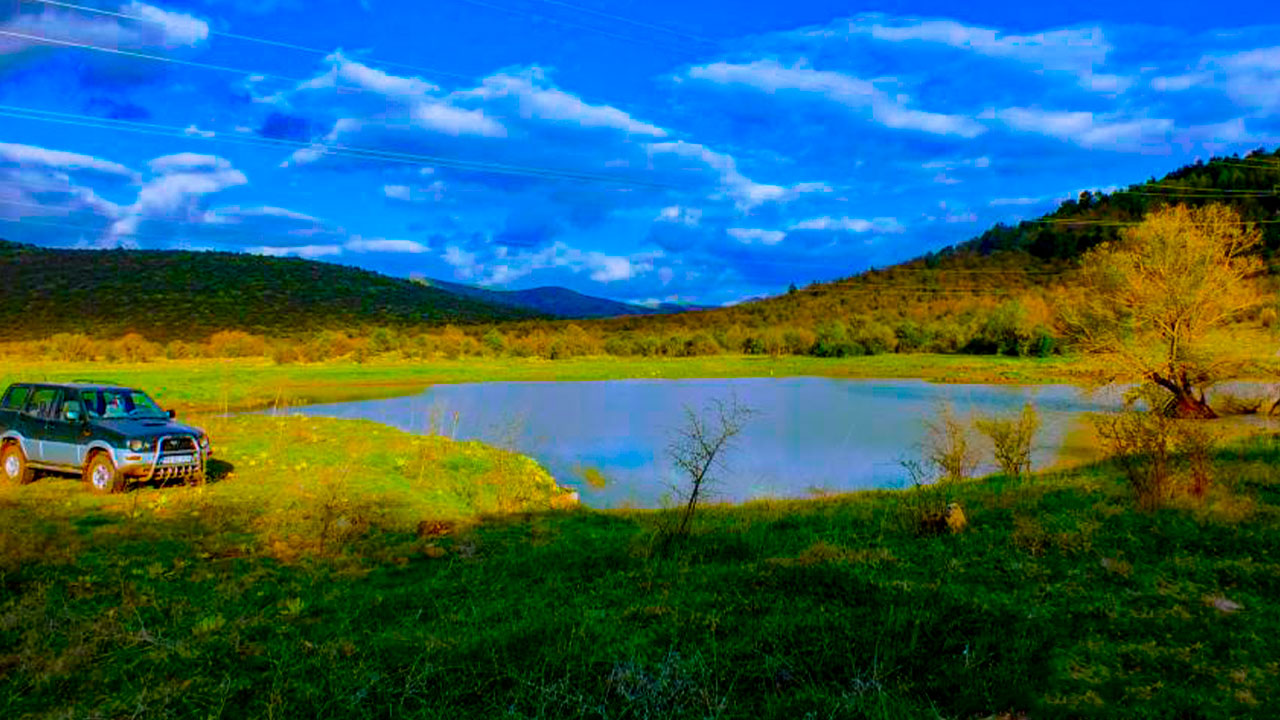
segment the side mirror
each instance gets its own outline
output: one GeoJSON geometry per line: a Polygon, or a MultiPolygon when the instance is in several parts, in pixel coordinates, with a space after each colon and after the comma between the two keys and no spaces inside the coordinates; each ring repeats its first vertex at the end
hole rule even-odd
{"type": "Polygon", "coordinates": [[[176,418],[176,411],[172,409],[171,409],[167,411],[167,414],[170,419],[176,418]]]}
{"type": "Polygon", "coordinates": [[[66,420],[72,422],[78,422],[81,418],[81,413],[76,410],[67,410],[64,415],[66,420]]]}

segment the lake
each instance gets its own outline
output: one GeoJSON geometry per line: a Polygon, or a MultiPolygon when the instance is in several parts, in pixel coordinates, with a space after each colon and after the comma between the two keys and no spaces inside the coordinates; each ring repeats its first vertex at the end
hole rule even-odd
{"type": "Polygon", "coordinates": [[[593,507],[662,507],[677,476],[666,451],[684,420],[684,407],[699,409],[713,401],[734,399],[754,411],[745,428],[724,457],[728,465],[716,482],[713,499],[736,502],[765,497],[804,497],[825,492],[904,487],[907,477],[899,461],[918,456],[926,432],[922,421],[934,415],[942,402],[951,403],[958,414],[1015,414],[1029,401],[1038,408],[1043,423],[1033,452],[1033,467],[1095,458],[1085,414],[1118,407],[1117,393],[1090,395],[1071,385],[952,385],[913,380],[857,380],[795,377],[691,380],[622,380],[591,382],[497,382],[435,386],[416,396],[303,407],[289,411],[307,415],[370,419],[414,433],[436,432],[461,439],[478,439],[530,455],[540,461],[562,485],[578,490],[584,503],[593,507]],[[598,470],[606,483],[587,483],[586,470],[598,470]]]}

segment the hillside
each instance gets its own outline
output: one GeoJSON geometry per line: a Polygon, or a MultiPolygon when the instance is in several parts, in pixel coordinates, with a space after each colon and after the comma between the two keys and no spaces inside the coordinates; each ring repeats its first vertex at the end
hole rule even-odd
{"type": "Polygon", "coordinates": [[[45,337],[61,332],[76,332],[99,336],[116,336],[135,331],[155,340],[203,338],[219,330],[236,329],[264,335],[285,336],[330,328],[485,323],[534,317],[535,313],[505,305],[497,305],[356,268],[304,260],[242,254],[174,251],[94,250],[51,249],[0,241],[0,339],[12,340],[45,337]]]}
{"type": "Polygon", "coordinates": [[[589,318],[652,314],[671,310],[661,310],[585,295],[566,288],[553,286],[510,291],[502,291],[431,279],[422,282],[429,285],[454,294],[494,304],[518,308],[541,314],[566,318],[589,318]]]}
{"type": "Polygon", "coordinates": [[[917,351],[974,353],[1043,354],[1054,350],[1050,293],[1071,283],[1071,273],[1083,252],[1102,242],[1116,240],[1149,211],[1167,204],[1225,203],[1264,232],[1263,254],[1271,261],[1280,250],[1280,148],[1272,154],[1259,150],[1245,157],[1217,158],[1180,168],[1159,179],[1153,179],[1112,192],[1084,192],[1044,216],[1012,226],[998,225],[976,238],[903,263],[736,306],[674,316],[621,318],[595,321],[584,327],[602,342],[611,338],[613,354],[704,354],[718,348],[732,352],[836,356],[917,351]]]}

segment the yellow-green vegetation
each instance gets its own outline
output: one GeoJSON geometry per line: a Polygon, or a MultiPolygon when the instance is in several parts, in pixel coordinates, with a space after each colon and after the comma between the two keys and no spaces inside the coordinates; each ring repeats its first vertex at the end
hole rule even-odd
{"type": "Polygon", "coordinates": [[[1272,437],[1248,439],[1214,456],[1217,479],[1202,499],[1180,497],[1151,512],[1139,512],[1121,471],[1107,464],[1015,483],[997,478],[947,485],[947,500],[962,506],[967,529],[923,536],[911,508],[915,493],[884,492],[706,508],[677,553],[655,553],[656,532],[669,521],[662,512],[562,510],[473,515],[511,502],[513,493],[483,484],[528,488],[527,509],[551,502],[546,477],[513,456],[437,438],[412,438],[370,424],[258,416],[223,420],[219,478],[204,488],[153,488],[105,498],[81,491],[76,480],[56,479],[0,491],[0,706],[5,717],[280,718],[351,717],[705,718],[814,717],[934,718],[1027,717],[1168,718],[1276,717],[1280,710],[1280,607],[1280,557],[1280,444],[1272,437]],[[461,484],[473,482],[486,499],[466,501],[461,484]]]}
{"type": "Polygon", "coordinates": [[[813,376],[853,378],[920,378],[940,382],[1025,383],[1069,382],[1087,374],[1087,368],[1076,359],[1060,357],[1041,359],[980,356],[891,355],[855,358],[765,357],[740,355],[684,358],[625,358],[597,357],[552,361],[522,358],[475,358],[422,362],[389,357],[363,363],[344,361],[283,366],[261,358],[164,360],[142,363],[98,363],[31,360],[6,361],[0,368],[0,387],[14,381],[91,379],[117,382],[146,390],[165,406],[185,411],[216,411],[342,401],[411,394],[433,384],[509,380],[601,380],[635,378],[699,378],[813,376]]]}

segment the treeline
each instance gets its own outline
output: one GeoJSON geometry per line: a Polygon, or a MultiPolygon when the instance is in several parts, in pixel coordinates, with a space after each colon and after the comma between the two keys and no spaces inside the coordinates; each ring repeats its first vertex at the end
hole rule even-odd
{"type": "MultiPolygon", "coordinates": [[[[972,240],[928,256],[926,260],[932,264],[953,254],[972,252],[984,256],[1004,252],[1022,252],[1039,261],[1073,260],[1099,243],[1119,240],[1128,224],[1140,221],[1151,211],[1170,204],[1184,204],[1194,207],[1215,203],[1228,205],[1247,222],[1275,221],[1280,212],[1280,148],[1270,153],[1260,148],[1242,157],[1215,158],[1185,166],[1159,179],[1153,179],[1113,192],[1081,192],[1078,198],[1065,201],[1053,212],[1041,218],[1010,225],[999,224],[972,240]]],[[[1262,251],[1269,260],[1280,251],[1280,225],[1273,222],[1262,222],[1259,226],[1263,236],[1262,251]]]]}
{"type": "Polygon", "coordinates": [[[286,338],[275,338],[238,331],[222,331],[200,342],[181,341],[155,342],[135,333],[109,340],[64,332],[40,341],[12,342],[0,345],[0,355],[66,361],[146,362],[159,359],[263,357],[282,364],[348,359],[359,363],[383,355],[413,360],[452,359],[471,357],[533,357],[554,360],[588,356],[645,357],[687,357],[726,354],[769,355],[807,355],[832,358],[915,352],[1047,356],[1060,350],[1042,301],[1032,298],[1005,300],[988,308],[933,318],[901,318],[889,321],[868,314],[833,317],[810,326],[785,324],[747,326],[739,323],[710,327],[668,328],[661,332],[617,331],[599,323],[522,323],[517,325],[455,326],[417,331],[385,326],[362,334],[327,331],[286,338]]]}

